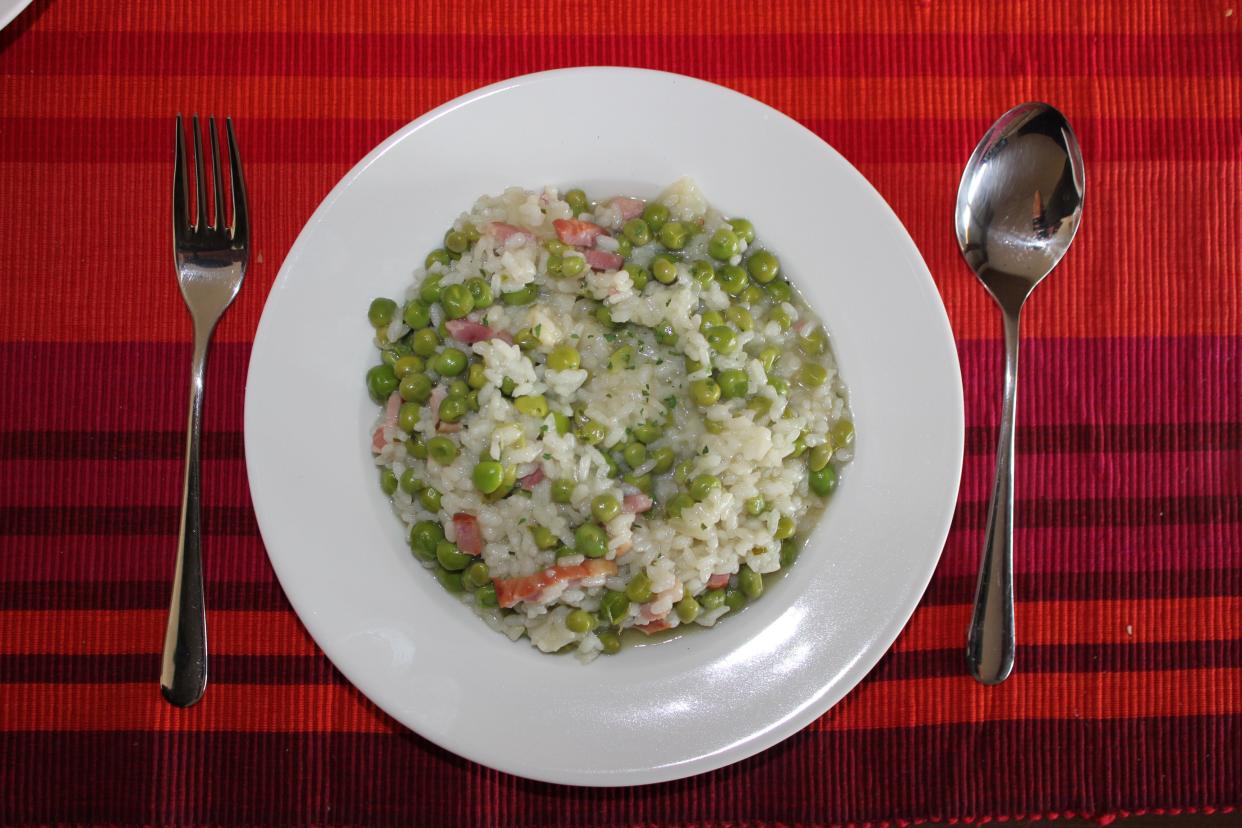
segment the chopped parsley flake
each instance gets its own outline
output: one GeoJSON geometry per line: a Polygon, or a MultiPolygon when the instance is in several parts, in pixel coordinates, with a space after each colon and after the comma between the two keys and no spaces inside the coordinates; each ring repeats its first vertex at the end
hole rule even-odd
{"type": "Polygon", "coordinates": [[[671,410],[675,408],[677,403],[676,395],[670,395],[661,400],[665,407],[671,410]]]}

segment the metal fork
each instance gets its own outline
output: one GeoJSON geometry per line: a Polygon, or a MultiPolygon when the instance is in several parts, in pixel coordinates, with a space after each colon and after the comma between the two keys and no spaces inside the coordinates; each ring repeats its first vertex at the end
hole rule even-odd
{"type": "Polygon", "coordinates": [[[199,455],[204,371],[209,340],[216,324],[238,292],[248,266],[250,226],[241,164],[231,119],[226,118],[233,222],[225,224],[224,193],[218,139],[214,116],[209,120],[214,200],[213,221],[209,223],[201,130],[197,114],[192,119],[197,208],[191,224],[186,153],[182,117],[178,114],[172,199],[173,251],[180,289],[193,321],[194,333],[184,488],[176,566],[162,660],[161,687],[164,698],[177,707],[187,707],[200,700],[207,686],[207,643],[201,543],[201,511],[199,455]]]}

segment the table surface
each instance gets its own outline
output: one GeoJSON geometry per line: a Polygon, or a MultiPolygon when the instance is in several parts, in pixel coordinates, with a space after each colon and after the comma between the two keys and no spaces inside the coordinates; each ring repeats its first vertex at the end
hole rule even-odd
{"type": "Polygon", "coordinates": [[[0,34],[0,728],[0,822],[786,825],[1227,812],[1242,803],[1242,248],[1242,10],[1231,0],[1143,3],[909,1],[854,4],[654,3],[288,3],[38,0],[0,34]],[[701,778],[637,789],[588,791],[527,782],[461,761],[395,725],[341,678],[307,637],[273,578],[249,505],[241,435],[244,377],[254,326],[283,256],[318,202],[357,158],[399,126],[452,96],[514,74],[585,63],[648,66],[712,79],[785,110],[834,145],[874,183],[909,229],[933,272],[959,341],[967,404],[967,450],[958,512],[938,572],[909,626],[879,666],[845,701],[784,744],[701,778]],[[1088,179],[1086,217],[1070,256],[1035,295],[1025,321],[1017,467],[1018,672],[1004,686],[984,689],[963,675],[962,652],[993,459],[1000,372],[999,317],[956,253],[950,213],[961,166],[993,117],[1025,99],[1046,99],[1066,112],[1083,142],[1088,179]],[[178,518],[190,327],[168,261],[168,197],[174,112],[230,113],[236,120],[250,188],[257,246],[246,286],[218,330],[208,375],[204,473],[213,683],[201,705],[179,712],[160,702],[156,681],[178,518]]]}

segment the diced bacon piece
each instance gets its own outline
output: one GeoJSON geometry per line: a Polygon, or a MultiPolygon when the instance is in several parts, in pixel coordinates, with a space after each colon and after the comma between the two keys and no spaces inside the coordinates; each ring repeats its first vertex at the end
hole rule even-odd
{"type": "Polygon", "coordinates": [[[629,197],[619,196],[611,200],[611,204],[619,209],[622,220],[625,221],[640,216],[645,208],[645,204],[642,200],[629,197]]]}
{"type": "Polygon", "coordinates": [[[452,518],[456,533],[456,545],[463,552],[467,554],[477,556],[482,553],[484,544],[481,530],[478,520],[472,513],[455,513],[452,518]]]}
{"type": "Polygon", "coordinates": [[[647,635],[651,635],[668,629],[673,625],[665,618],[659,618],[645,624],[639,625],[635,625],[634,628],[647,635]]]}
{"type": "Polygon", "coordinates": [[[707,587],[710,589],[715,589],[727,587],[731,576],[727,573],[715,573],[707,580],[707,587]]]}
{"type": "Polygon", "coordinates": [[[440,433],[456,433],[462,430],[462,423],[450,423],[441,421],[437,423],[437,431],[440,433]]]}
{"type": "Polygon", "coordinates": [[[501,222],[491,222],[488,227],[490,234],[503,244],[513,237],[518,236],[527,242],[535,240],[533,234],[523,229],[507,223],[501,222]]]}
{"type": "Polygon", "coordinates": [[[623,511],[627,513],[636,514],[642,513],[651,509],[653,505],[653,501],[648,495],[641,493],[626,495],[623,500],[623,511]]]}
{"type": "Polygon", "coordinates": [[[588,265],[593,269],[602,271],[611,270],[619,270],[624,264],[624,258],[618,254],[611,252],[595,249],[589,249],[584,252],[584,256],[588,265]]]}
{"type": "Polygon", "coordinates": [[[606,235],[605,229],[594,223],[576,219],[558,219],[553,222],[554,228],[560,240],[564,243],[580,247],[589,247],[593,245],[596,238],[601,235],[606,235]]]}
{"type": "Polygon", "coordinates": [[[632,544],[628,542],[624,542],[616,548],[614,558],[619,559],[623,558],[632,548],[632,544]]]}
{"type": "Polygon", "coordinates": [[[470,344],[495,338],[499,338],[512,344],[512,338],[507,332],[489,327],[480,323],[466,319],[457,319],[445,321],[445,327],[451,337],[464,344],[470,344]]]}
{"type": "Polygon", "coordinates": [[[442,402],[447,396],[447,390],[442,386],[437,385],[432,391],[428,403],[433,416],[438,422],[439,410],[442,402]]]}
{"type": "Polygon", "coordinates": [[[512,334],[503,329],[493,330],[493,338],[499,339],[510,345],[514,344],[514,338],[512,334]]]}
{"type": "Polygon", "coordinates": [[[504,608],[510,608],[523,601],[535,600],[548,587],[561,582],[572,582],[599,575],[613,575],[619,570],[613,561],[602,559],[587,559],[582,564],[555,566],[531,575],[507,579],[497,578],[493,579],[499,605],[504,608]]]}
{"type": "Polygon", "coordinates": [[[388,399],[386,403],[384,421],[376,430],[373,436],[372,449],[374,453],[379,454],[387,443],[384,436],[384,431],[386,427],[395,425],[400,407],[402,403],[402,399],[398,393],[394,392],[388,399]]]}
{"type": "Polygon", "coordinates": [[[519,479],[520,487],[527,491],[532,491],[545,477],[542,466],[536,466],[534,471],[519,479]]]}

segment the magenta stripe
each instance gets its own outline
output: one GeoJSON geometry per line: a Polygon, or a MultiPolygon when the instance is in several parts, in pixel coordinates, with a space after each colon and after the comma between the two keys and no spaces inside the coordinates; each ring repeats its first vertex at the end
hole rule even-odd
{"type": "Polygon", "coordinates": [[[515,36],[392,34],[330,34],[295,32],[231,33],[87,33],[28,32],[0,50],[0,71],[7,74],[176,75],[282,75],[389,77],[461,77],[487,81],[544,69],[589,65],[637,65],[700,76],[791,75],[870,76],[879,65],[892,75],[1015,75],[1076,76],[1106,74],[1145,76],[1232,74],[1242,72],[1242,51],[1231,35],[1019,34],[876,34],[636,35],[576,33],[570,36],[515,36]],[[997,60],[979,62],[979,54],[995,54],[997,60]]]}

